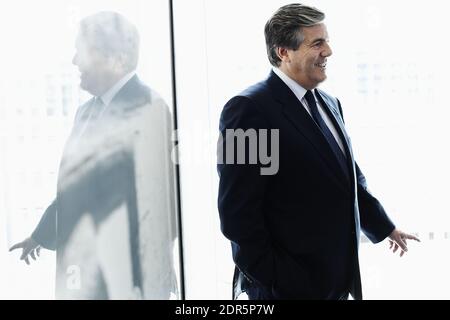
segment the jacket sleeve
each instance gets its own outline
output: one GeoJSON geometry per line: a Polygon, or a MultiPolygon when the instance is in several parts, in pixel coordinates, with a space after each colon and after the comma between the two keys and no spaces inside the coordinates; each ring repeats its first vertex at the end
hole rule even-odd
{"type": "Polygon", "coordinates": [[[369,239],[374,243],[380,242],[390,235],[395,228],[394,224],[389,217],[380,202],[372,195],[368,189],[365,177],[359,167],[357,163],[355,163],[356,172],[358,185],[357,185],[359,212],[360,210],[360,221],[362,230],[369,239]]]}
{"type": "Polygon", "coordinates": [[[56,250],[57,228],[57,220],[56,201],[54,200],[51,204],[46,210],[41,218],[41,219],[31,236],[35,241],[43,247],[52,250],[56,250]]]}
{"type": "MultiPolygon", "coordinates": [[[[358,164],[355,161],[355,166],[357,182],[357,194],[360,217],[361,228],[365,235],[374,243],[380,242],[390,235],[395,228],[394,224],[389,217],[381,204],[370,192],[368,188],[366,179],[358,164]]],[[[343,120],[343,113],[341,105],[338,99],[339,111],[343,120]]]]}
{"type": "MultiPolygon", "coordinates": [[[[270,293],[275,297],[292,298],[306,298],[311,297],[311,286],[306,273],[298,263],[272,241],[264,212],[264,201],[270,176],[261,174],[262,163],[250,164],[237,164],[236,152],[227,159],[231,139],[236,140],[230,130],[235,129],[241,129],[245,131],[252,128],[258,136],[259,129],[269,129],[268,123],[256,106],[253,101],[246,97],[239,96],[230,100],[225,106],[222,112],[220,122],[220,130],[221,134],[218,145],[218,170],[220,178],[219,187],[218,206],[222,232],[231,241],[233,258],[237,267],[244,275],[250,283],[256,282],[259,286],[270,293]]],[[[248,159],[249,144],[244,147],[248,159]]],[[[235,145],[234,151],[238,150],[235,145]]]]}
{"type": "MultiPolygon", "coordinates": [[[[56,250],[57,234],[57,221],[56,198],[49,206],[45,211],[38,224],[32,234],[31,237],[38,243],[43,247],[50,250],[56,250]]],[[[69,137],[73,135],[76,131],[83,115],[87,110],[89,105],[92,104],[93,99],[90,100],[78,108],[75,115],[74,119],[74,123],[69,137]]]]}

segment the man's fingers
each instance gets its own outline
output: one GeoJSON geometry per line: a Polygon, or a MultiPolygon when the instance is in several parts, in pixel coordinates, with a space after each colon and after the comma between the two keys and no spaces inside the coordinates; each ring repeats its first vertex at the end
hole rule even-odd
{"type": "Polygon", "coordinates": [[[16,249],[22,248],[23,246],[23,242],[20,242],[12,246],[9,250],[10,252],[16,249]]]}
{"type": "Polygon", "coordinates": [[[29,252],[30,251],[24,248],[21,255],[20,259],[23,260],[28,256],[29,252]]]}
{"type": "Polygon", "coordinates": [[[393,251],[395,253],[398,249],[399,247],[397,243],[395,243],[393,251]]]}
{"type": "Polygon", "coordinates": [[[397,242],[401,249],[406,252],[408,251],[406,242],[401,238],[397,240],[397,242]]]}
{"type": "Polygon", "coordinates": [[[421,242],[419,238],[413,235],[407,234],[406,234],[403,236],[407,239],[411,239],[416,241],[421,242]]]}
{"type": "Polygon", "coordinates": [[[389,249],[392,249],[393,253],[397,252],[397,251],[400,247],[400,257],[402,257],[407,251],[408,253],[407,243],[407,239],[411,239],[420,242],[420,239],[413,235],[409,234],[399,231],[394,231],[391,235],[389,241],[390,241],[390,245],[389,249]]]}
{"type": "Polygon", "coordinates": [[[40,253],[41,247],[39,247],[41,246],[37,247],[36,252],[38,257],[40,257],[40,253]]]}
{"type": "Polygon", "coordinates": [[[36,255],[39,256],[40,254],[40,246],[37,245],[31,238],[27,238],[27,239],[23,241],[12,246],[9,250],[10,251],[17,249],[22,248],[22,252],[20,258],[20,260],[24,260],[29,266],[30,263],[30,258],[29,260],[30,255],[33,260],[37,260],[36,255]]]}

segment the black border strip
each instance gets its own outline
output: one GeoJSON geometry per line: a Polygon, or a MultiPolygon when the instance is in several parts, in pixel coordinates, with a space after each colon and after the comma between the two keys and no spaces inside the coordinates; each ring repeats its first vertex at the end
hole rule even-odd
{"type": "MultiPolygon", "coordinates": [[[[181,203],[181,199],[180,176],[179,164],[177,163],[175,167],[176,184],[177,198],[177,213],[178,234],[180,270],[180,286],[181,300],[185,300],[185,284],[184,261],[184,255],[182,226],[181,203]]],[[[178,130],[177,103],[176,78],[175,50],[174,25],[173,0],[169,0],[170,33],[171,57],[172,67],[171,65],[172,73],[172,89],[173,111],[173,126],[174,130],[178,130]]],[[[177,132],[176,141],[178,144],[178,134],[177,132]]],[[[177,161],[178,159],[178,153],[177,155],[177,161]]]]}

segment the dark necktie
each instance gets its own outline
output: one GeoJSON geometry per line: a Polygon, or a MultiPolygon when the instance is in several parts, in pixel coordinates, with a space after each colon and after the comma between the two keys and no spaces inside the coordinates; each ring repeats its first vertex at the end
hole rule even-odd
{"type": "Polygon", "coordinates": [[[79,126],[76,137],[79,139],[83,136],[88,135],[92,133],[95,127],[97,121],[103,112],[105,105],[100,97],[95,97],[90,105],[88,106],[86,111],[81,120],[77,125],[79,126]]]}
{"type": "Polygon", "coordinates": [[[97,97],[96,96],[94,102],[90,107],[90,117],[89,121],[93,121],[97,120],[102,113],[105,106],[101,98],[97,97]]]}
{"type": "Polygon", "coordinates": [[[312,92],[308,90],[305,95],[306,100],[310,109],[311,115],[314,120],[319,127],[336,157],[343,171],[347,178],[350,177],[348,168],[346,158],[344,154],[338,144],[332,133],[321,116],[318,109],[315,98],[312,92]]]}

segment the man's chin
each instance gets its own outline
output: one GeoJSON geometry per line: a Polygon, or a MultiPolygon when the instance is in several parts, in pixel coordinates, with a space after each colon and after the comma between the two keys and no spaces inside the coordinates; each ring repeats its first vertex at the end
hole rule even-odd
{"type": "Polygon", "coordinates": [[[80,89],[82,89],[82,90],[87,92],[91,94],[93,94],[92,90],[91,90],[89,85],[88,85],[82,81],[81,81],[80,85],[80,89]]]}
{"type": "Polygon", "coordinates": [[[317,79],[317,84],[319,84],[323,82],[327,79],[327,75],[325,74],[323,74],[323,75],[317,78],[316,81],[317,79]]]}

